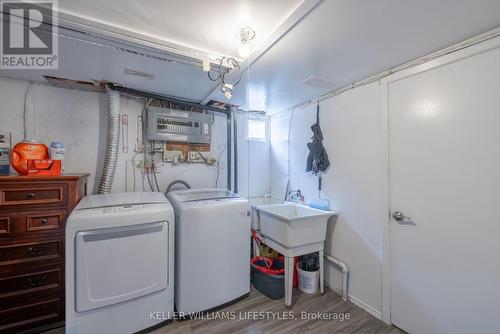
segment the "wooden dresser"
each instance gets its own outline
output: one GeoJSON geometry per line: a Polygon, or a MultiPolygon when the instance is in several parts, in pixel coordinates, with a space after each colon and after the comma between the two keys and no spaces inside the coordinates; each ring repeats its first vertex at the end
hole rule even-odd
{"type": "Polygon", "coordinates": [[[65,262],[64,247],[65,223],[69,214],[79,201],[87,192],[87,174],[66,174],[61,176],[51,177],[7,176],[0,177],[0,333],[16,333],[26,330],[33,332],[62,325],[64,320],[64,266],[65,262]]]}

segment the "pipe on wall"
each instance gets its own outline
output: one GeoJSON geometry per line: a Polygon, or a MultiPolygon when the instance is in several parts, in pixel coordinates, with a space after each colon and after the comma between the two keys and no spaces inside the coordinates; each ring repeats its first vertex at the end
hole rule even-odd
{"type": "MultiPolygon", "coordinates": [[[[228,109],[226,114],[227,118],[227,164],[228,168],[227,179],[227,189],[231,191],[232,191],[232,170],[233,172],[232,163],[233,165],[232,156],[232,136],[233,126],[232,115],[229,109],[228,109]]],[[[236,184],[237,180],[235,180],[236,184]]]]}
{"type": "Polygon", "coordinates": [[[108,98],[107,129],[107,138],[105,156],[103,170],[98,189],[98,194],[106,194],[111,192],[118,157],[120,128],[120,93],[107,87],[106,88],[106,94],[108,98]]]}
{"type": "Polygon", "coordinates": [[[233,121],[234,141],[234,184],[233,191],[238,194],[238,131],[237,133],[238,126],[237,122],[238,118],[236,114],[233,121]]]}
{"type": "Polygon", "coordinates": [[[334,264],[341,269],[342,275],[342,299],[347,301],[348,297],[348,276],[349,272],[347,267],[344,263],[337,259],[331,256],[324,254],[324,258],[330,262],[334,264]]]}

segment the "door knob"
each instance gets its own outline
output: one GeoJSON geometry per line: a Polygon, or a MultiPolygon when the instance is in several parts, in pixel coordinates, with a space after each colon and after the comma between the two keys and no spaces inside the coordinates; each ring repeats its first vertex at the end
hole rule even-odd
{"type": "Polygon", "coordinates": [[[402,212],[398,211],[394,211],[392,214],[392,218],[398,222],[400,224],[416,225],[411,219],[410,217],[406,217],[402,212]]]}
{"type": "Polygon", "coordinates": [[[396,211],[392,213],[392,218],[396,220],[397,221],[401,221],[405,219],[405,217],[403,213],[398,211],[396,211]]]}

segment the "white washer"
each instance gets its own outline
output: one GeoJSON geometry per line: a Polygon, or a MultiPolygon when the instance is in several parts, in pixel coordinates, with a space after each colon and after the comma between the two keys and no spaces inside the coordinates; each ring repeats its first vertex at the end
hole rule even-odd
{"type": "Polygon", "coordinates": [[[212,309],[237,299],[249,293],[250,289],[250,219],[248,200],[240,197],[236,194],[224,189],[199,189],[169,192],[167,196],[174,207],[176,218],[176,269],[175,304],[177,312],[189,313],[205,311],[212,309]]]}
{"type": "Polygon", "coordinates": [[[165,322],[173,315],[174,259],[174,213],[172,207],[164,195],[160,193],[119,193],[113,194],[87,196],[77,206],[68,218],[66,232],[66,334],[106,333],[111,334],[133,333],[165,322]]]}

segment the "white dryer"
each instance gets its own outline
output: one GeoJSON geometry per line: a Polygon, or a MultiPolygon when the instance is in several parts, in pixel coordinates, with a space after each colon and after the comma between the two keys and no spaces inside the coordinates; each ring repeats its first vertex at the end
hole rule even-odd
{"type": "Polygon", "coordinates": [[[79,334],[98,333],[115,334],[134,333],[156,325],[160,325],[173,316],[174,280],[174,213],[172,207],[164,195],[160,193],[119,193],[113,194],[87,196],[77,206],[68,219],[66,229],[66,334],[79,334]]]}
{"type": "Polygon", "coordinates": [[[230,302],[248,294],[250,290],[250,219],[248,200],[240,197],[236,194],[224,189],[195,189],[169,192],[167,196],[174,207],[176,218],[176,269],[175,302],[176,310],[185,314],[209,310],[230,302]]]}

